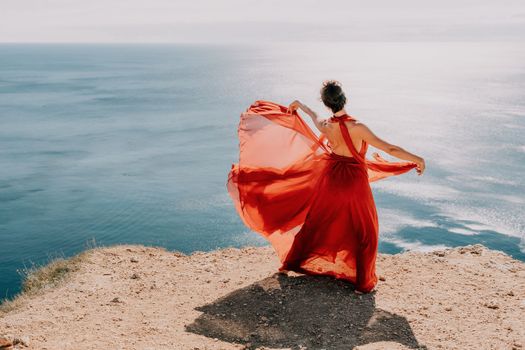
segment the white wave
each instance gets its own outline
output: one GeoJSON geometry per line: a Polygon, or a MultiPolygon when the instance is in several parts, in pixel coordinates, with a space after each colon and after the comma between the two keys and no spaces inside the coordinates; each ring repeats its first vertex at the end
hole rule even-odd
{"type": "Polygon", "coordinates": [[[512,123],[505,123],[501,125],[505,126],[506,128],[515,129],[524,129],[525,127],[521,125],[512,123]]]}
{"type": "Polygon", "coordinates": [[[379,209],[378,212],[380,233],[383,235],[389,235],[394,234],[404,227],[415,227],[419,228],[428,227],[437,227],[437,224],[429,220],[419,219],[414,217],[409,213],[397,210],[389,209],[379,209]]]}
{"type": "Polygon", "coordinates": [[[413,251],[428,252],[436,250],[440,250],[450,248],[450,247],[442,244],[436,245],[427,245],[422,243],[418,241],[408,241],[395,237],[387,237],[383,239],[383,241],[391,243],[401,248],[405,251],[413,251]]]}
{"type": "Polygon", "coordinates": [[[454,227],[456,228],[449,228],[448,231],[454,233],[465,235],[476,235],[479,233],[475,230],[472,230],[464,228],[454,227]]]}
{"type": "Polygon", "coordinates": [[[425,182],[409,182],[391,181],[385,180],[373,184],[373,188],[389,193],[414,199],[422,200],[426,201],[431,200],[448,200],[453,199],[459,196],[461,192],[447,186],[425,182]]]}
{"type": "Polygon", "coordinates": [[[504,212],[500,209],[473,207],[465,205],[460,205],[453,203],[442,203],[439,207],[442,214],[450,218],[455,221],[468,221],[472,223],[462,224],[468,229],[474,231],[483,231],[488,230],[493,231],[510,236],[525,239],[525,229],[523,225],[523,215],[519,215],[520,211],[518,209],[517,214],[513,212],[504,212]]]}
{"type": "Polygon", "coordinates": [[[518,183],[515,181],[509,180],[507,179],[497,178],[490,176],[458,176],[454,177],[450,176],[452,177],[447,177],[447,179],[456,180],[454,181],[463,182],[472,180],[477,181],[484,183],[489,183],[493,184],[502,185],[516,186],[518,183]]]}
{"type": "Polygon", "coordinates": [[[525,204],[525,198],[521,196],[513,195],[490,194],[487,195],[495,199],[496,199],[514,204],[525,204]]]}

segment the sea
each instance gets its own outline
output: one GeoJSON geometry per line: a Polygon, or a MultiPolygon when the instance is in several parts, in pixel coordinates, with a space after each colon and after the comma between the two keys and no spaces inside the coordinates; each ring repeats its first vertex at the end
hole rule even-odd
{"type": "Polygon", "coordinates": [[[265,238],[245,227],[236,212],[225,187],[230,165],[238,160],[237,128],[240,114],[256,100],[265,99],[286,105],[297,98],[325,117],[331,116],[318,97],[323,80],[340,80],[348,97],[347,112],[370,127],[380,138],[426,158],[427,170],[422,177],[413,172],[372,183],[380,221],[380,252],[396,254],[407,250],[426,251],[479,243],[525,262],[525,44],[513,42],[298,42],[292,43],[228,44],[0,44],[0,299],[14,297],[20,290],[24,271],[59,257],[67,258],[90,247],[125,243],[158,246],[187,253],[227,247],[266,246],[265,238]]]}

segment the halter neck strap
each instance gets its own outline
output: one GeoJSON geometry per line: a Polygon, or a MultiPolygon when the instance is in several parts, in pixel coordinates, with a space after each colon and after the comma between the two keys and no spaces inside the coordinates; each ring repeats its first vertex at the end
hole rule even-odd
{"type": "Polygon", "coordinates": [[[347,115],[349,114],[343,114],[345,115],[337,116],[333,115],[330,119],[331,122],[350,121],[356,121],[356,119],[351,116],[347,115]]]}
{"type": "Polygon", "coordinates": [[[364,152],[366,152],[366,147],[365,142],[362,142],[360,151],[358,151],[353,144],[349,131],[344,121],[356,121],[356,119],[346,114],[337,117],[333,115],[329,120],[333,122],[338,122],[340,127],[341,133],[345,142],[353,157],[357,159],[360,163],[365,163],[364,152]]]}

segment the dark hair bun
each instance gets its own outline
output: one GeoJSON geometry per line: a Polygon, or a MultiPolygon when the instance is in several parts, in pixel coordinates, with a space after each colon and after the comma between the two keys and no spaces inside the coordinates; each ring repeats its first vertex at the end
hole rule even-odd
{"type": "Polygon", "coordinates": [[[321,98],[323,102],[327,107],[331,109],[334,114],[345,107],[346,101],[346,97],[339,82],[334,80],[329,80],[324,82],[321,91],[321,98]]]}

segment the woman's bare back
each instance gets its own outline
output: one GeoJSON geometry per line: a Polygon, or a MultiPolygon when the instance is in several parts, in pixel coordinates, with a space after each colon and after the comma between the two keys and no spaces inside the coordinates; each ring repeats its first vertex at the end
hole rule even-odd
{"type": "MultiPolygon", "coordinates": [[[[341,133],[339,123],[335,122],[330,122],[328,119],[324,124],[323,133],[326,137],[334,153],[348,157],[352,157],[352,153],[348,148],[341,133]]],[[[345,125],[346,125],[349,131],[354,147],[358,153],[361,152],[362,140],[352,135],[352,128],[358,123],[354,121],[345,121],[345,125]]]]}

